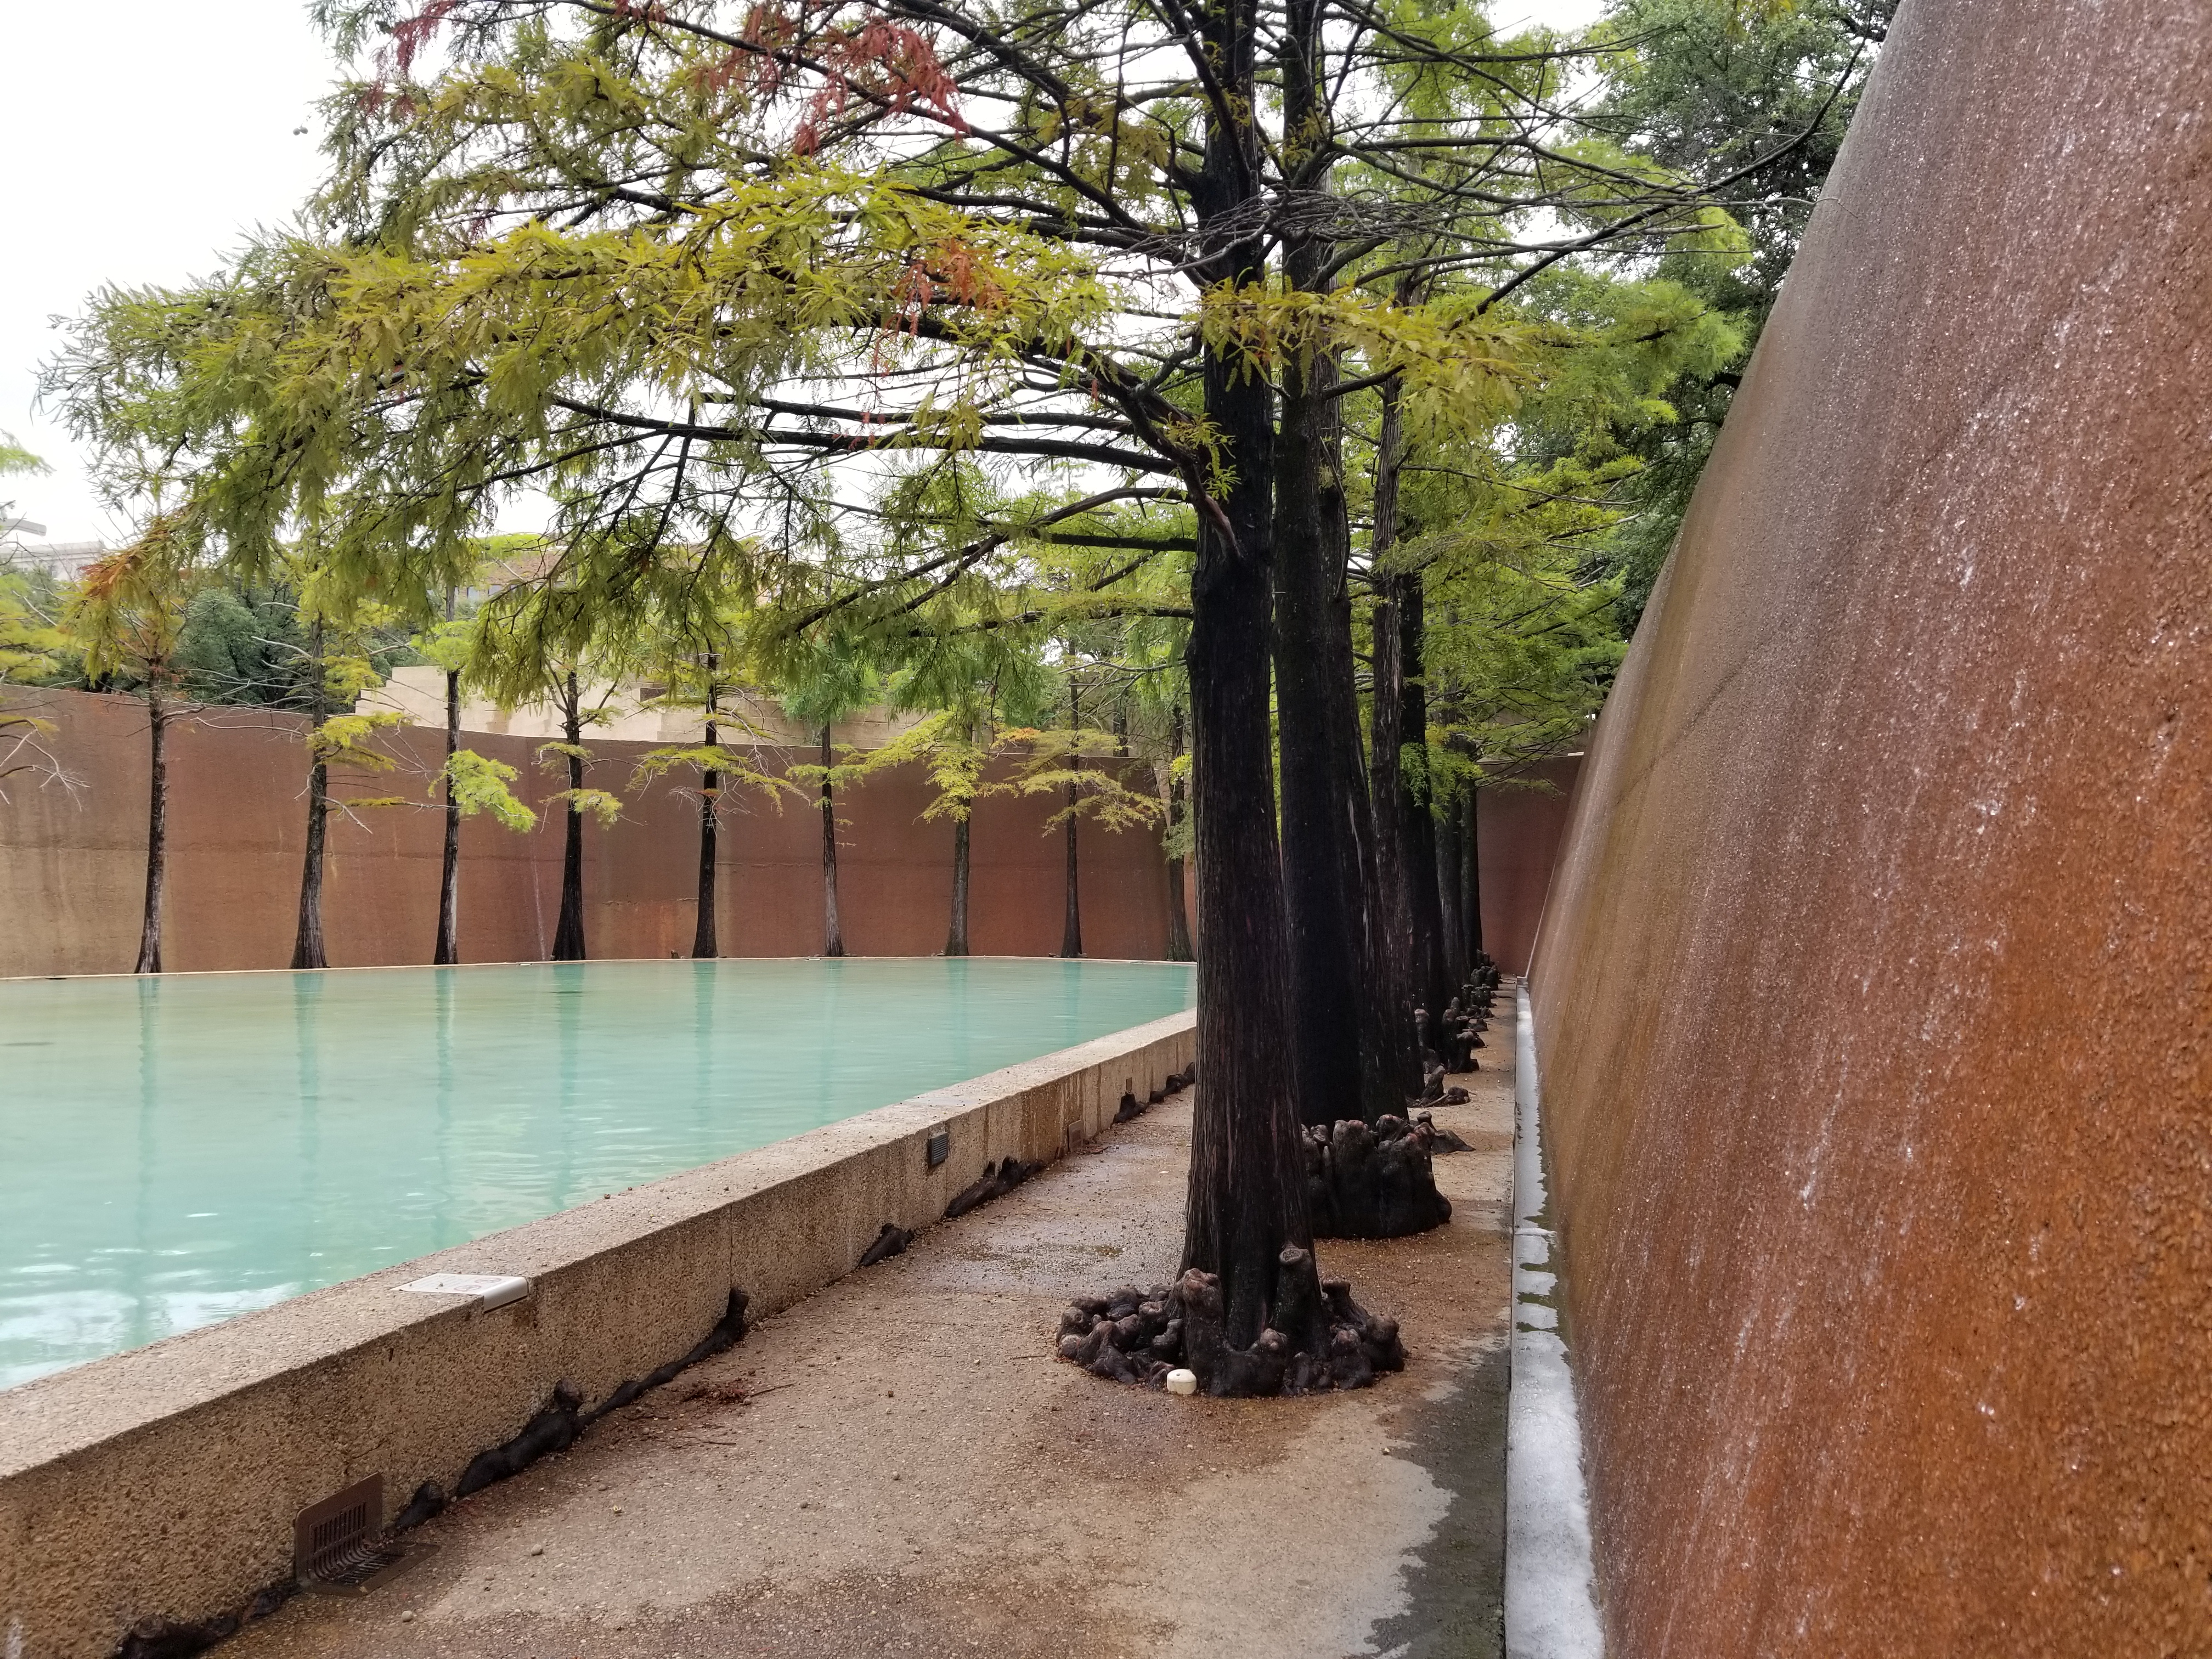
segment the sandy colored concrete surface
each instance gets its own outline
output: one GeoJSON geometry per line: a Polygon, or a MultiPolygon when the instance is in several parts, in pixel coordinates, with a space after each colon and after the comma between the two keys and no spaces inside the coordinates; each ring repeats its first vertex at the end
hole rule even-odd
{"type": "Polygon", "coordinates": [[[1179,1243],[1190,1097],[1157,1108],[1007,1197],[926,1235],[906,1256],[854,1274],[761,1324],[741,1346],[605,1422],[578,1444],[422,1529],[437,1552],[358,1601],[302,1597],[221,1650],[226,1658],[714,1659],[754,1655],[1210,1656],[1489,1659],[1498,1653],[1511,1115],[1509,1042],[1466,1105],[1437,1112],[1478,1149],[1437,1161],[1456,1213],[1448,1227],[1414,1240],[1322,1245],[1324,1271],[1350,1276],[1362,1301],[1400,1316],[1412,1357],[1407,1371],[1363,1393],[1285,1402],[1180,1400],[1100,1381],[1048,1356],[1058,1311],[1072,1294],[1167,1279],[1179,1243]]]}

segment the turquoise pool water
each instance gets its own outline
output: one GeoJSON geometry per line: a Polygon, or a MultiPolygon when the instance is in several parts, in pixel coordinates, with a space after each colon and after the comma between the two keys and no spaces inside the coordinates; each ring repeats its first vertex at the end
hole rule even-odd
{"type": "Polygon", "coordinates": [[[1193,976],[1184,965],[1036,960],[859,959],[585,963],[0,982],[0,1388],[213,1322],[1189,1006],[1193,976]]]}

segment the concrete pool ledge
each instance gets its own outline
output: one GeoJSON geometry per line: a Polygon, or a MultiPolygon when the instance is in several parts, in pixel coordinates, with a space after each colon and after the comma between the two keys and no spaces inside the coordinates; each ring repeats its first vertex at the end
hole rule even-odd
{"type": "Polygon", "coordinates": [[[951,1197],[1007,1155],[1048,1162],[1107,1127],[1127,1087],[1143,1097],[1194,1058],[1195,1014],[1185,1012],[883,1108],[254,1312],[0,1392],[0,1641],[10,1659],[105,1659],[142,1618],[198,1621],[234,1610],[291,1573],[294,1518],[307,1507],[372,1475],[383,1477],[388,1511],[424,1479],[450,1487],[473,1455],[514,1435],[562,1378],[575,1382],[589,1403],[687,1352],[716,1324],[733,1285],[747,1291],[755,1317],[787,1307],[848,1273],[885,1221],[916,1231],[939,1220],[951,1197]],[[526,1297],[487,1311],[472,1300],[409,1293],[402,1286],[432,1273],[519,1275],[532,1282],[526,1297]],[[937,1129],[950,1132],[950,1156],[931,1169],[926,1143],[937,1129]]]}

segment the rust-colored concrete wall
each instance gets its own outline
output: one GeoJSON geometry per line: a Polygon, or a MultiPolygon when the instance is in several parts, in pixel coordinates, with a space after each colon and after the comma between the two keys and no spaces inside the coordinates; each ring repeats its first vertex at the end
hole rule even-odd
{"type": "Polygon", "coordinates": [[[1599,1571],[1613,1651],[1626,1659],[2212,1653],[2212,7],[2203,0],[1907,0],[1592,747],[1536,954],[1534,991],[1548,1145],[1579,1365],[1599,1571]]]}
{"type": "Polygon", "coordinates": [[[1518,976],[1527,971],[1567,819],[1582,757],[1577,754],[1538,763],[1516,779],[1522,787],[1477,791],[1477,848],[1483,945],[1504,973],[1518,976]]]}
{"type": "MultiPolygon", "coordinates": [[[[74,793],[13,778],[0,809],[0,975],[127,971],[135,960],[143,881],[148,764],[144,709],[131,698],[72,693],[16,693],[58,725],[50,746],[79,781],[74,793]]],[[[306,818],[301,719],[258,710],[213,709],[172,728],[171,865],[164,965],[176,970],[283,967],[290,960],[306,818]]],[[[400,727],[380,744],[407,758],[400,773],[363,781],[352,793],[423,799],[425,810],[382,808],[333,822],[325,912],[330,960],[340,967],[428,962],[434,938],[442,821],[428,805],[427,781],[443,754],[441,732],[400,727]]],[[[951,825],[921,822],[931,793],[917,767],[872,780],[841,798],[840,902],[847,948],[856,955],[927,955],[944,946],[951,895],[951,825]]],[[[688,954],[695,928],[697,808],[665,781],[638,793],[612,829],[586,823],[587,943],[595,958],[688,954]]],[[[717,921],[726,955],[817,955],[823,945],[819,813],[809,800],[787,799],[780,811],[757,796],[724,818],[717,921]]],[[[978,805],[971,842],[970,947],[980,954],[1055,955],[1062,940],[1064,842],[1042,832],[1052,803],[994,796],[978,805]]],[[[482,817],[464,822],[460,945],[466,961],[525,960],[547,955],[558,912],[562,829],[557,807],[532,834],[517,836],[482,817]]],[[[1167,878],[1156,833],[1107,834],[1085,825],[1080,835],[1084,942],[1091,957],[1145,958],[1165,955],[1167,878]]],[[[468,745],[523,769],[522,789],[537,806],[562,783],[532,765],[533,739],[475,733],[468,745]]],[[[643,744],[604,742],[592,781],[623,792],[643,744]]]]}

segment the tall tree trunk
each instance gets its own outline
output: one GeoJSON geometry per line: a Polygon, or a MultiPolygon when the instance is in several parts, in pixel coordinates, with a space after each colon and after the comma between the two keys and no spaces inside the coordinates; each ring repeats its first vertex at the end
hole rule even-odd
{"type": "MultiPolygon", "coordinates": [[[[696,927],[692,953],[694,958],[713,958],[719,955],[716,915],[718,835],[719,771],[710,767],[702,771],[696,927]]],[[[711,750],[718,744],[716,653],[706,654],[707,681],[704,745],[711,750]]]]}
{"type": "MultiPolygon", "coordinates": [[[[1334,359],[1316,354],[1307,364],[1286,364],[1279,423],[1273,531],[1275,568],[1274,649],[1284,893],[1290,953],[1294,1058],[1301,1120],[1317,1124],[1358,1114],[1360,1079],[1355,924],[1359,855],[1338,762],[1335,629],[1349,627],[1345,586],[1348,542],[1334,359]]],[[[1286,167],[1310,172],[1307,188],[1327,193],[1327,107],[1320,87],[1321,9],[1316,0],[1288,0],[1280,63],[1286,167]]],[[[1285,241],[1285,272],[1291,289],[1319,294],[1332,286],[1324,268],[1328,246],[1317,239],[1294,235],[1285,241]]]]}
{"type": "Polygon", "coordinates": [[[1068,791],[1069,814],[1064,825],[1065,844],[1065,908],[1062,941],[1060,954],[1066,958],[1081,957],[1084,954],[1081,929],[1079,872],[1078,823],[1073,809],[1077,795],[1073,785],[1068,791]]]}
{"type": "Polygon", "coordinates": [[[1442,911],[1445,971],[1453,991],[1464,984],[1469,969],[1465,945],[1462,878],[1465,796],[1454,795],[1441,822],[1437,849],[1437,878],[1442,911]]]}
{"type": "MultiPolygon", "coordinates": [[[[1168,887],[1168,924],[1167,960],[1179,962],[1191,961],[1194,954],[1187,905],[1185,860],[1172,853],[1165,860],[1168,887]]],[[[1184,711],[1179,702],[1173,710],[1166,805],[1166,828],[1171,845],[1183,819],[1185,784],[1173,771],[1173,762],[1182,755],[1185,738],[1184,711]]]]}
{"type": "MultiPolygon", "coordinates": [[[[1282,1304],[1302,1304],[1310,1287],[1310,1256],[1297,1284],[1284,1284],[1285,1248],[1311,1249],[1291,1057],[1282,1040],[1291,1009],[1276,820],[1270,706],[1273,434],[1270,386],[1222,347],[1212,347],[1203,361],[1203,404],[1230,485],[1214,511],[1202,511],[1193,590],[1194,616],[1187,648],[1194,720],[1200,931],[1209,943],[1198,964],[1198,1090],[1194,1111],[1182,1267],[1219,1274],[1227,1341],[1250,1345],[1282,1304]]],[[[1213,0],[1202,15],[1203,46],[1227,96],[1209,109],[1204,156],[1196,183],[1200,219],[1216,224],[1256,198],[1261,167],[1250,113],[1256,106],[1256,0],[1213,0]]],[[[1255,238],[1229,244],[1195,275],[1245,287],[1265,281],[1263,246],[1255,238]]],[[[1287,1331],[1295,1347],[1315,1333],[1287,1331]]]]}
{"type": "MultiPolygon", "coordinates": [[[[1374,835],[1360,741],[1348,580],[1350,523],[1343,483],[1341,420],[1335,361],[1318,354],[1308,365],[1286,364],[1276,480],[1276,694],[1281,763],[1284,877],[1293,978],[1293,1021],[1302,1118],[1312,1124],[1402,1113],[1421,1084],[1419,1052],[1405,1030],[1403,975],[1379,927],[1370,925],[1374,835]]],[[[1282,77],[1285,130],[1316,147],[1329,141],[1319,86],[1322,0],[1289,0],[1282,77]]],[[[1285,246],[1285,269],[1293,289],[1318,293],[1327,289],[1326,246],[1294,238],[1285,246]]],[[[1430,1185],[1430,1203],[1395,1213],[1390,1225],[1426,1225],[1449,1211],[1430,1185]]],[[[1366,1182],[1346,1172],[1340,1198],[1367,1200],[1366,1182]]],[[[1341,1225],[1347,1212],[1331,1204],[1329,1226],[1341,1225]]]]}
{"type": "MultiPolygon", "coordinates": [[[[1081,931],[1078,842],[1078,809],[1080,797],[1076,784],[1067,785],[1065,830],[1066,870],[1064,928],[1060,955],[1068,958],[1079,957],[1084,954],[1081,931]]],[[[1069,708],[1071,743],[1080,726],[1077,688],[1072,677],[1069,686],[1069,708]]],[[[1072,757],[1073,768],[1079,772],[1082,763],[1079,750],[1072,757]]]]}
{"type": "Polygon", "coordinates": [[[1466,830],[1463,845],[1464,869],[1462,889],[1469,962],[1480,962],[1486,953],[1482,918],[1479,829],[1480,796],[1478,789],[1470,789],[1467,797],[1466,830]]]}
{"type": "MultiPolygon", "coordinates": [[[[1428,768],[1425,763],[1417,774],[1401,768],[1401,842],[1419,991],[1431,1022],[1425,1039],[1442,1048],[1438,1018],[1453,989],[1445,967],[1441,906],[1437,885],[1435,820],[1431,811],[1428,768]]],[[[1404,574],[1399,597],[1401,742],[1426,753],[1427,710],[1424,665],[1425,608],[1422,575],[1417,571],[1404,574]]]]}
{"type": "MultiPolygon", "coordinates": [[[[446,710],[445,752],[447,770],[443,784],[443,839],[440,899],[434,959],[434,965],[458,965],[458,890],[461,815],[451,769],[459,748],[461,704],[459,672],[452,670],[446,674],[446,710]]],[[[447,602],[447,616],[450,620],[453,608],[450,592],[447,602]]]]}
{"type": "Polygon", "coordinates": [[[581,753],[580,688],[578,673],[572,669],[565,678],[561,702],[569,790],[565,822],[562,899],[552,955],[555,961],[581,961],[587,957],[584,912],[583,875],[583,813],[575,796],[585,787],[585,766],[581,753]]]}
{"type": "MultiPolygon", "coordinates": [[[[1280,414],[1275,514],[1274,679],[1279,755],[1283,881],[1291,958],[1293,1048],[1300,1118],[1311,1124],[1363,1115],[1359,1005],[1362,951],[1358,910],[1361,851],[1357,841],[1339,726],[1352,713],[1348,604],[1345,575],[1348,535],[1336,450],[1333,364],[1317,356],[1307,374],[1289,368],[1280,414]],[[1337,652],[1334,635],[1345,630],[1346,650],[1337,652]]],[[[1294,282],[1313,258],[1302,246],[1288,256],[1294,282]]],[[[1300,120],[1290,100],[1285,104],[1286,125],[1300,120]]]]}
{"type": "Polygon", "coordinates": [[[1375,946],[1370,967],[1388,980],[1389,1012],[1386,1029],[1380,1036],[1385,1063],[1403,1099],[1419,1094],[1422,1066],[1412,1011],[1417,993],[1411,962],[1413,934],[1400,799],[1403,705],[1400,597],[1406,578],[1389,568],[1388,556],[1398,539],[1398,477],[1403,458],[1401,415],[1395,382],[1382,388],[1382,410],[1376,453],[1370,550],[1371,580],[1376,599],[1371,616],[1372,672],[1369,756],[1373,858],[1369,921],[1375,946]]]}
{"type": "Polygon", "coordinates": [[[965,816],[955,820],[951,917],[945,956],[964,957],[970,954],[969,941],[969,910],[970,856],[970,820],[965,816]]]}
{"type": "Polygon", "coordinates": [[[825,914],[824,957],[842,957],[846,954],[839,914],[837,877],[837,844],[834,789],[828,772],[833,762],[830,725],[823,725],[820,744],[823,775],[820,794],[823,830],[823,864],[825,914]]]}
{"type": "MultiPolygon", "coordinates": [[[[1399,1113],[1420,1088],[1420,1055],[1406,1027],[1404,965],[1377,916],[1375,835],[1360,728],[1348,577],[1351,528],[1344,487],[1343,434],[1336,361],[1325,356],[1312,362],[1309,384],[1296,364],[1288,366],[1277,475],[1277,678],[1283,775],[1284,856],[1301,1070],[1301,1112],[1310,1121],[1399,1113]]],[[[1324,0],[1290,0],[1285,9],[1281,78],[1287,165],[1304,188],[1327,194],[1334,137],[1324,85],[1324,0]]],[[[1333,244],[1292,236],[1285,242],[1285,273],[1293,289],[1318,293],[1333,285],[1326,266],[1333,244]]]]}
{"type": "MultiPolygon", "coordinates": [[[[296,970],[327,967],[321,908],[329,802],[327,763],[318,757],[312,764],[309,775],[308,814],[295,950],[290,966],[296,970]]],[[[310,710],[313,730],[319,732],[328,717],[325,675],[323,625],[319,620],[311,628],[309,647],[312,688],[310,710]]]]}
{"type": "Polygon", "coordinates": [[[172,716],[157,685],[149,685],[147,704],[149,720],[149,787],[148,823],[148,845],[141,941],[134,973],[155,975],[162,971],[161,953],[167,848],[167,728],[172,716]]]}

